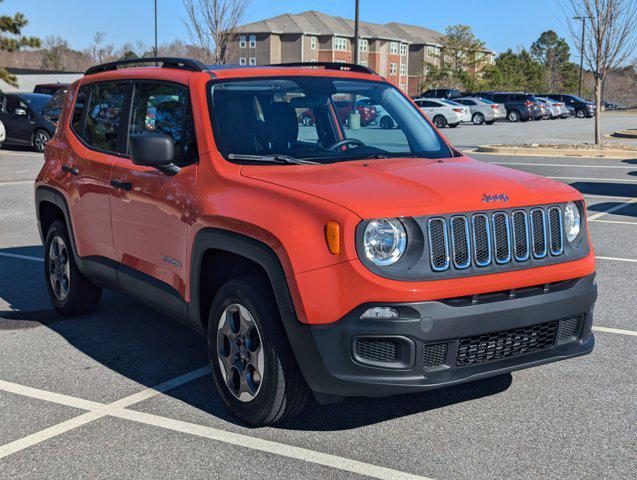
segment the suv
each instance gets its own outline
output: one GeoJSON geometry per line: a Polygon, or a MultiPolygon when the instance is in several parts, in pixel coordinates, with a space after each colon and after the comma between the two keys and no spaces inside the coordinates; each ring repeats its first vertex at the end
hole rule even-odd
{"type": "Polygon", "coordinates": [[[538,120],[542,118],[542,112],[538,101],[532,94],[511,92],[477,92],[471,96],[481,97],[497,103],[504,104],[507,112],[507,119],[511,122],[516,122],[520,121],[525,122],[529,120],[538,120]]]}
{"type": "Polygon", "coordinates": [[[205,336],[214,384],[225,404],[236,417],[255,425],[269,424],[297,414],[312,391],[319,403],[331,403],[348,396],[381,396],[422,391],[484,378],[588,353],[593,349],[592,310],[596,297],[595,260],[587,229],[583,196],[570,186],[535,175],[473,160],[450,145],[406,95],[367,67],[329,62],[257,67],[209,67],[190,59],[161,58],[119,61],[90,68],[69,90],[55,135],[46,147],[44,165],[35,182],[37,218],[45,253],[44,274],[51,301],[60,315],[83,315],[96,309],[104,287],[117,289],[191,326],[205,336]],[[397,128],[385,129],[374,126],[344,131],[338,121],[332,99],[346,95],[367,98],[391,114],[397,128]],[[298,111],[312,109],[317,128],[298,128],[298,111]],[[158,63],[158,67],[118,68],[136,62],[158,63]]]}
{"type": "Polygon", "coordinates": [[[562,102],[566,105],[566,107],[573,111],[574,116],[578,118],[589,118],[595,116],[595,106],[593,103],[571,94],[542,94],[539,96],[562,102]]]}
{"type": "Polygon", "coordinates": [[[463,96],[462,92],[456,89],[430,89],[419,95],[419,97],[433,98],[446,99],[453,99],[463,96]]]}
{"type": "Polygon", "coordinates": [[[52,95],[33,93],[0,93],[0,121],[4,123],[6,131],[6,138],[4,143],[17,146],[29,146],[38,152],[43,152],[46,144],[53,135],[56,127],[51,121],[50,117],[46,115],[48,107],[52,99],[52,95]]]}

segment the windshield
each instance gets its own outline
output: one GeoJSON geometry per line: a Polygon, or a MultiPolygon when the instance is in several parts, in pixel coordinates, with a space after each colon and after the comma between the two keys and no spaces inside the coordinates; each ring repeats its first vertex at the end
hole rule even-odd
{"type": "Polygon", "coordinates": [[[401,157],[443,158],[452,156],[450,149],[419,112],[397,89],[388,83],[350,79],[307,76],[307,77],[265,78],[212,83],[212,120],[217,147],[223,156],[232,160],[247,160],[247,156],[284,156],[323,163],[369,158],[401,157]]]}

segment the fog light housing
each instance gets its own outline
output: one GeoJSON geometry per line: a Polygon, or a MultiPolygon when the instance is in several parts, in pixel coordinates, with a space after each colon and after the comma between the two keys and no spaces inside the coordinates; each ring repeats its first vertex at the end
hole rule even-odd
{"type": "Polygon", "coordinates": [[[364,320],[369,319],[398,319],[399,315],[398,311],[393,308],[389,307],[374,307],[366,309],[360,318],[364,320]]]}

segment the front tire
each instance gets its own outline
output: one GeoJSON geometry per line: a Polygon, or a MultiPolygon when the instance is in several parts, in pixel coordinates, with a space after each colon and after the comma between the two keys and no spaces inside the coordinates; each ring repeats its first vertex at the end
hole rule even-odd
{"type": "Polygon", "coordinates": [[[208,355],[213,371],[213,379],[217,390],[231,413],[244,422],[257,426],[263,426],[279,422],[298,414],[305,404],[310,392],[298,367],[283,327],[275,300],[266,280],[258,276],[250,276],[232,280],[224,284],[215,297],[210,311],[207,334],[208,355]]]}
{"type": "Polygon", "coordinates": [[[89,313],[95,310],[99,303],[101,297],[102,289],[94,284],[79,271],[72,251],[68,233],[65,224],[57,219],[50,227],[46,235],[44,264],[45,270],[45,278],[50,298],[54,307],[61,315],[70,317],[89,313]]]}
{"type": "Polygon", "coordinates": [[[511,111],[507,114],[507,118],[509,122],[516,122],[520,121],[520,113],[514,110],[512,111],[511,111]]]}
{"type": "Polygon", "coordinates": [[[435,126],[439,129],[443,128],[447,126],[447,122],[446,118],[442,115],[437,115],[433,118],[433,122],[435,126]]]}
{"type": "Polygon", "coordinates": [[[482,125],[485,121],[484,115],[478,112],[476,113],[474,113],[472,117],[472,122],[476,125],[482,125]]]}
{"type": "Polygon", "coordinates": [[[579,118],[586,118],[587,115],[585,109],[584,109],[581,108],[576,110],[576,117],[579,118]]]}
{"type": "Polygon", "coordinates": [[[45,130],[39,129],[34,132],[32,142],[32,146],[35,151],[40,153],[44,152],[46,145],[50,139],[49,133],[45,130]]]}

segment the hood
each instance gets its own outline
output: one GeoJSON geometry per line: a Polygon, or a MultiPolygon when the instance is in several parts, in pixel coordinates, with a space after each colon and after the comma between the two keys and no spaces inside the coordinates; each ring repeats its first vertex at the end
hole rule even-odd
{"type": "Polygon", "coordinates": [[[241,175],[303,192],[343,206],[363,218],[428,215],[544,204],[582,198],[580,194],[568,185],[532,174],[479,161],[466,157],[443,159],[408,158],[364,160],[313,166],[274,165],[262,166],[242,166],[241,175]],[[491,201],[483,202],[483,195],[491,196],[491,201]],[[509,201],[503,201],[501,195],[505,195],[509,201]]]}

